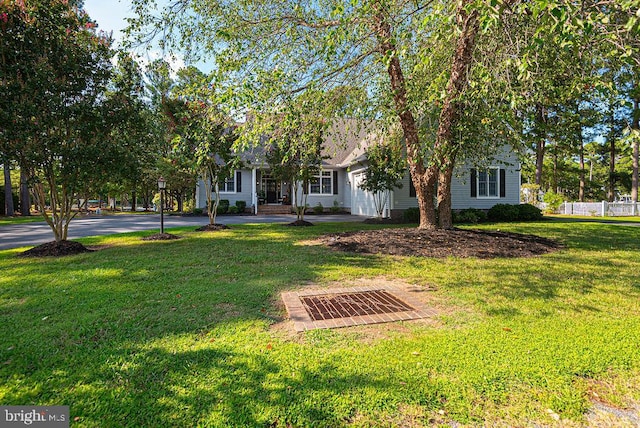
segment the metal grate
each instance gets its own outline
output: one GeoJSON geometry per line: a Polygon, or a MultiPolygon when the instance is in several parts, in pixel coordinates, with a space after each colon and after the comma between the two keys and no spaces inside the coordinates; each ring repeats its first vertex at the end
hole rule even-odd
{"type": "Polygon", "coordinates": [[[409,311],[413,311],[414,308],[403,302],[387,291],[383,290],[375,290],[371,291],[307,296],[301,296],[300,298],[304,307],[311,318],[315,321],[350,317],[366,315],[371,315],[409,311]]]}

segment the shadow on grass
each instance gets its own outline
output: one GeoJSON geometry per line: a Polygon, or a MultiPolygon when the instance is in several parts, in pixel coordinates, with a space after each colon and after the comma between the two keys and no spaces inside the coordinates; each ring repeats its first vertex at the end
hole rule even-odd
{"type": "Polygon", "coordinates": [[[331,363],[322,362],[312,368],[302,365],[293,366],[281,362],[268,351],[244,353],[229,350],[214,343],[208,349],[174,352],[164,349],[134,350],[134,362],[124,369],[116,368],[111,362],[120,360],[123,355],[113,355],[102,359],[101,373],[92,373],[83,383],[94,386],[83,391],[72,391],[67,397],[73,404],[72,413],[86,423],[104,426],[194,426],[201,425],[225,427],[230,426],[296,426],[305,425],[313,421],[324,426],[341,426],[353,415],[354,402],[335,402],[335,397],[357,389],[374,388],[379,391],[387,391],[388,385],[365,374],[338,372],[331,363]],[[105,394],[121,405],[117,412],[95,411],[96,397],[105,394]],[[193,377],[199,378],[195,385],[193,377]]]}

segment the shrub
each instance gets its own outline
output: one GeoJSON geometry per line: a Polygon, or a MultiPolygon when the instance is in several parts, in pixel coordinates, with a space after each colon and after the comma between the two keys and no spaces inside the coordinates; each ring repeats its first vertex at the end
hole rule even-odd
{"type": "Polygon", "coordinates": [[[229,206],[227,205],[218,205],[216,212],[218,214],[223,214],[227,213],[229,206]]]}
{"type": "Polygon", "coordinates": [[[334,200],[333,205],[330,209],[330,212],[336,214],[338,213],[342,210],[337,200],[334,200]]]}
{"type": "Polygon", "coordinates": [[[194,212],[195,206],[194,200],[189,199],[185,201],[183,205],[183,212],[194,212]]]}
{"type": "Polygon", "coordinates": [[[496,204],[488,211],[487,216],[489,220],[494,221],[514,221],[518,220],[519,215],[519,211],[517,205],[503,204],[496,204]]]}
{"type": "Polygon", "coordinates": [[[237,214],[239,211],[238,207],[235,205],[228,207],[228,213],[233,214],[237,214]]]}
{"type": "Polygon", "coordinates": [[[229,200],[225,199],[220,199],[219,204],[218,206],[220,207],[224,206],[226,211],[228,208],[230,204],[229,200]]]}
{"type": "Polygon", "coordinates": [[[563,196],[554,192],[550,191],[544,194],[543,200],[547,205],[545,212],[553,213],[559,209],[563,202],[563,196]]]}
{"type": "Polygon", "coordinates": [[[420,213],[419,208],[415,207],[413,207],[405,210],[403,214],[403,218],[405,222],[412,223],[419,223],[420,219],[420,213]]]}
{"type": "Polygon", "coordinates": [[[521,204],[517,206],[519,214],[518,216],[518,220],[525,221],[533,221],[542,219],[542,211],[534,205],[528,204],[521,204]]]}
{"type": "Polygon", "coordinates": [[[193,210],[193,214],[196,215],[202,215],[204,211],[203,210],[202,208],[194,208],[193,210]]]}
{"type": "Polygon", "coordinates": [[[240,200],[235,202],[235,206],[238,208],[238,212],[243,213],[245,212],[246,206],[246,201],[240,200]]]}
{"type": "Polygon", "coordinates": [[[316,214],[322,214],[324,212],[324,208],[321,203],[319,203],[313,208],[313,212],[316,214]]]}
{"type": "Polygon", "coordinates": [[[473,208],[469,208],[453,213],[453,219],[454,223],[469,223],[476,224],[487,220],[487,214],[482,210],[473,208]]]}

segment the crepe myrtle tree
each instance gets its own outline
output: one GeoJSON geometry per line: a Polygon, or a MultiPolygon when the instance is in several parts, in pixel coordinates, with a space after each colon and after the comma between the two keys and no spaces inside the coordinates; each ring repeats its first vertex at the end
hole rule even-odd
{"type": "Polygon", "coordinates": [[[240,158],[233,147],[237,137],[236,127],[222,109],[219,103],[219,98],[211,78],[193,66],[178,71],[178,80],[174,93],[174,105],[176,121],[173,130],[174,135],[172,155],[190,171],[199,177],[204,184],[207,201],[207,212],[210,225],[215,225],[218,207],[220,202],[220,184],[230,177],[240,165],[240,158]]]}
{"type": "Polygon", "coordinates": [[[373,194],[374,201],[377,217],[382,218],[384,213],[384,209],[388,202],[389,192],[395,188],[402,188],[402,180],[406,171],[406,160],[403,155],[401,143],[398,140],[394,141],[379,141],[369,146],[366,150],[367,163],[363,181],[358,187],[373,194]]]}
{"type": "Polygon", "coordinates": [[[245,132],[244,139],[250,138],[256,141],[261,140],[267,146],[266,160],[274,176],[283,181],[292,182],[292,200],[298,221],[304,221],[310,182],[322,166],[323,154],[323,143],[328,127],[327,117],[331,116],[330,107],[331,103],[324,103],[327,99],[341,96],[341,89],[330,92],[309,89],[303,92],[286,98],[270,113],[255,113],[245,132]]]}
{"type": "Polygon", "coordinates": [[[3,151],[19,161],[21,168],[26,172],[36,206],[52,230],[56,242],[66,240],[69,224],[74,215],[72,205],[84,188],[96,175],[109,170],[116,165],[111,145],[118,143],[109,137],[110,119],[109,108],[103,96],[110,74],[112,53],[110,36],[97,32],[95,23],[72,2],[61,0],[34,0],[19,2],[0,2],[3,29],[2,46],[2,123],[11,125],[2,128],[3,151]]]}

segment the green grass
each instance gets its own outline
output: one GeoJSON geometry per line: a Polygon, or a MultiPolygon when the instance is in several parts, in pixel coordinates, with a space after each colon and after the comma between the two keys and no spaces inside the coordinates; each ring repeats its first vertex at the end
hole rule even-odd
{"type": "Polygon", "coordinates": [[[585,221],[589,221],[609,223],[614,222],[622,222],[626,223],[633,222],[640,222],[640,216],[608,216],[604,217],[598,216],[589,216],[567,215],[563,215],[557,214],[549,215],[545,214],[545,218],[564,220],[585,221]]]}
{"type": "Polygon", "coordinates": [[[36,222],[44,222],[43,216],[39,215],[34,215],[26,217],[8,217],[0,216],[0,227],[6,225],[20,224],[36,222]]]}
{"type": "Polygon", "coordinates": [[[112,246],[97,252],[58,259],[16,259],[17,250],[0,251],[0,405],[70,405],[73,425],[102,427],[107,426],[317,427],[416,426],[455,422],[470,425],[568,425],[581,423],[593,397],[619,408],[640,399],[640,228],[557,221],[539,223],[484,226],[522,233],[533,233],[562,240],[568,249],[541,257],[522,259],[426,259],[338,253],[319,246],[304,245],[305,240],[326,232],[371,227],[360,224],[329,224],[306,228],[288,228],[278,225],[245,225],[214,233],[197,233],[187,229],[171,230],[185,237],[177,241],[140,241],[141,233],[83,239],[84,244],[112,246]],[[278,322],[284,315],[278,293],[313,283],[320,287],[339,281],[376,277],[393,278],[436,289],[425,292],[442,314],[435,322],[410,322],[295,334],[278,322]]]}

